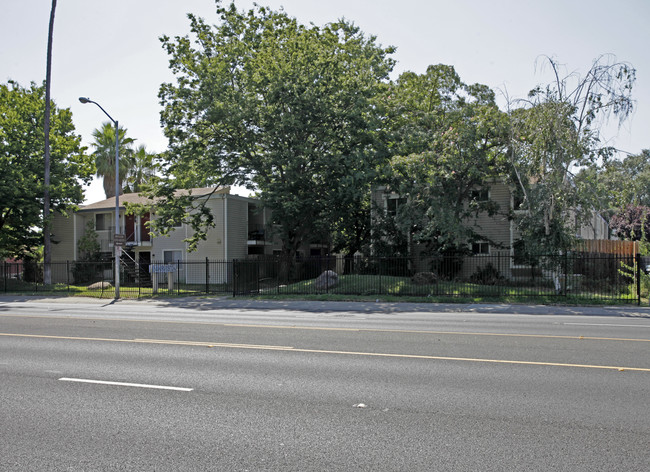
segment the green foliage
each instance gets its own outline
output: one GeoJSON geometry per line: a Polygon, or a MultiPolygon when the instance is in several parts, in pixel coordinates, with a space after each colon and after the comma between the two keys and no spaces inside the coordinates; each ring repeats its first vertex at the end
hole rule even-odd
{"type": "Polygon", "coordinates": [[[75,284],[84,284],[97,281],[101,279],[102,264],[97,262],[101,260],[101,248],[95,228],[95,223],[94,219],[90,219],[86,225],[85,233],[77,240],[77,247],[79,251],[80,255],[72,267],[72,271],[73,279],[75,284]]]}
{"type": "Polygon", "coordinates": [[[496,269],[491,262],[486,265],[478,268],[470,277],[470,282],[483,285],[494,285],[501,284],[505,282],[505,278],[501,275],[497,268],[496,269]]]}
{"type": "Polygon", "coordinates": [[[622,122],[628,118],[633,108],[631,92],[635,79],[635,71],[628,63],[614,62],[612,57],[602,55],[592,65],[585,77],[574,74],[563,76],[558,63],[553,59],[547,58],[556,80],[545,87],[537,87],[530,92],[528,100],[518,102],[519,107],[510,112],[511,133],[509,146],[512,169],[512,183],[524,195],[523,212],[513,215],[518,229],[529,250],[538,253],[553,254],[571,247],[578,229],[591,215],[594,208],[601,208],[591,178],[573,179],[576,169],[594,167],[600,160],[609,158],[614,150],[601,144],[600,128],[612,113],[622,122]]]}
{"type": "Polygon", "coordinates": [[[147,185],[153,181],[157,167],[158,154],[146,152],[146,146],[140,145],[133,151],[132,158],[132,164],[128,170],[125,179],[124,193],[136,193],[145,189],[147,185]]]}
{"type": "MultiPolygon", "coordinates": [[[[44,139],[43,128],[45,101],[44,88],[33,83],[29,88],[23,88],[18,83],[11,81],[0,86],[0,254],[4,256],[20,256],[31,253],[42,243],[44,179],[44,139]]],[[[70,109],[60,109],[52,102],[50,126],[50,184],[51,210],[65,213],[83,201],[82,185],[89,183],[94,169],[91,161],[86,155],[79,136],[75,134],[70,109]]]]}
{"type": "MultiPolygon", "coordinates": [[[[637,293],[637,269],[636,264],[628,264],[621,262],[617,273],[628,283],[627,288],[628,293],[633,297],[636,297],[637,293]]],[[[642,267],[638,272],[639,279],[638,281],[641,298],[648,298],[650,290],[650,274],[646,273],[642,267]]]]}
{"type": "Polygon", "coordinates": [[[101,248],[98,238],[98,235],[95,228],[95,223],[94,219],[90,219],[86,225],[86,229],[83,235],[79,239],[77,243],[77,247],[81,255],[79,260],[94,261],[100,260],[99,259],[101,248]]]}
{"type": "Polygon", "coordinates": [[[450,65],[429,66],[425,74],[419,75],[409,72],[402,74],[387,94],[385,101],[389,116],[391,162],[383,177],[391,191],[406,199],[395,216],[397,233],[407,234],[415,242],[425,244],[431,252],[457,251],[470,240],[485,239],[468,220],[480,212],[495,213],[498,209],[495,203],[478,198],[477,190],[487,187],[490,181],[504,172],[505,145],[507,141],[507,118],[496,106],[494,94],[488,87],[479,84],[465,85],[450,65]]]}
{"type": "Polygon", "coordinates": [[[155,212],[160,217],[152,223],[154,230],[163,231],[167,214],[183,212],[196,231],[192,245],[203,237],[205,229],[212,221],[207,212],[188,198],[178,204],[173,203],[172,188],[242,184],[256,190],[263,204],[270,208],[286,253],[293,253],[301,243],[329,233],[334,228],[352,233],[360,219],[350,212],[360,206],[368,191],[379,154],[376,134],[381,124],[381,114],[375,100],[385,83],[394,62],[388,58],[393,48],[383,48],[352,24],[342,21],[320,27],[302,25],[285,13],[257,6],[248,12],[238,12],[233,2],[226,8],[217,3],[220,22],[212,28],[203,20],[189,14],[194,41],[187,37],[161,38],[170,58],[170,68],[176,76],[176,84],[163,84],[159,94],[163,108],[161,119],[170,144],[163,167],[169,178],[157,182],[150,195],[163,197],[155,212]]]}
{"type": "MultiPolygon", "coordinates": [[[[103,178],[103,187],[107,199],[115,196],[115,144],[116,138],[114,125],[109,122],[105,122],[100,129],[95,129],[92,134],[94,139],[92,145],[94,149],[92,156],[95,161],[96,175],[103,178]]],[[[120,188],[135,165],[134,160],[134,153],[132,145],[135,140],[126,136],[126,129],[120,126],[119,133],[119,178],[120,188]]]]}
{"type": "Polygon", "coordinates": [[[630,155],[621,160],[610,160],[605,162],[603,166],[594,170],[581,172],[580,177],[588,182],[591,187],[597,191],[603,208],[608,209],[613,213],[619,212],[630,205],[650,207],[650,150],[647,149],[636,155],[630,155]]]}

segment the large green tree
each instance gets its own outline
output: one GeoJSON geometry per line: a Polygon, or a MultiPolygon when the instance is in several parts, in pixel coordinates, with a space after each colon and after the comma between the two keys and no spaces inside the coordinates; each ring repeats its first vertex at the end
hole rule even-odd
{"type": "MultiPolygon", "coordinates": [[[[92,144],[94,151],[92,155],[95,161],[96,175],[102,178],[104,191],[107,199],[115,196],[115,126],[109,122],[104,122],[102,127],[93,131],[92,135],[94,140],[92,144]]],[[[132,146],[135,140],[133,138],[127,137],[125,128],[119,127],[119,180],[121,192],[123,192],[123,184],[127,179],[129,173],[131,173],[134,167],[134,151],[132,146]]]]}
{"type": "Polygon", "coordinates": [[[510,114],[511,124],[510,154],[514,184],[524,196],[523,205],[515,221],[529,251],[541,253],[556,253],[571,247],[576,233],[576,228],[589,218],[593,209],[601,209],[594,186],[589,179],[577,179],[573,176],[581,169],[587,169],[611,158],[615,152],[612,148],[604,145],[605,141],[601,135],[602,126],[612,114],[622,122],[629,117],[634,105],[631,94],[635,79],[635,70],[629,63],[616,62],[612,56],[603,56],[595,60],[585,75],[562,73],[562,68],[554,59],[546,58],[555,78],[548,86],[532,89],[527,100],[520,100],[510,114]]]}
{"type": "Polygon", "coordinates": [[[597,192],[604,208],[609,208],[610,213],[614,214],[630,205],[636,206],[638,205],[650,207],[650,150],[645,149],[640,154],[629,155],[622,159],[613,159],[606,162],[601,167],[586,169],[579,174],[580,179],[589,182],[597,192]]]}
{"type": "Polygon", "coordinates": [[[392,158],[386,174],[388,189],[403,198],[387,222],[396,234],[383,239],[398,241],[406,235],[408,239],[402,241],[404,252],[415,243],[425,244],[431,252],[457,251],[466,246],[468,241],[484,238],[468,220],[479,211],[495,212],[497,208],[482,196],[480,190],[504,172],[504,153],[507,134],[506,117],[496,106],[494,94],[488,87],[480,84],[465,85],[451,65],[430,65],[425,74],[403,73],[392,86],[386,98],[390,131],[388,136],[392,158]]]}
{"type": "MultiPolygon", "coordinates": [[[[393,48],[383,48],[350,23],[341,21],[320,27],[302,25],[285,13],[257,6],[248,12],[239,12],[233,4],[223,8],[217,0],[219,24],[213,27],[189,14],[194,42],[188,37],[163,38],[177,82],[161,86],[162,120],[169,143],[165,171],[174,176],[153,193],[169,197],[157,210],[156,224],[176,218],[165,218],[165,212],[178,213],[191,201],[171,202],[171,188],[239,183],[255,190],[264,205],[270,208],[286,254],[293,255],[301,244],[327,233],[342,222],[350,222],[347,212],[366,196],[380,153],[377,148],[376,133],[381,126],[381,114],[374,100],[385,85],[393,64],[389,56],[393,48]]],[[[194,211],[195,229],[211,221],[206,212],[194,211]]]]}
{"type": "MultiPolygon", "coordinates": [[[[12,81],[0,85],[0,253],[5,256],[19,256],[32,254],[43,242],[44,211],[44,138],[45,94],[44,87],[33,84],[28,88],[21,87],[18,83],[12,81]]],[[[83,201],[82,185],[89,183],[93,170],[92,161],[87,157],[79,135],[75,134],[70,109],[60,109],[52,102],[50,121],[50,187],[51,211],[65,212],[83,201]]]]}

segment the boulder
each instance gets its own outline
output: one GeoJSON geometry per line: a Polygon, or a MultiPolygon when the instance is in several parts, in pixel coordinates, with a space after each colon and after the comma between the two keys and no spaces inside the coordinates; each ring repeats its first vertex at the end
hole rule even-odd
{"type": "Polygon", "coordinates": [[[315,279],[314,286],[318,290],[325,290],[330,289],[338,285],[338,274],[331,270],[327,270],[320,275],[315,279]]]}
{"type": "Polygon", "coordinates": [[[104,290],[112,288],[112,285],[108,282],[105,281],[101,282],[97,282],[92,284],[87,287],[87,289],[92,290],[104,290]]]}
{"type": "Polygon", "coordinates": [[[438,280],[437,274],[430,272],[420,272],[415,274],[411,278],[411,282],[416,285],[430,285],[437,284],[438,280]]]}

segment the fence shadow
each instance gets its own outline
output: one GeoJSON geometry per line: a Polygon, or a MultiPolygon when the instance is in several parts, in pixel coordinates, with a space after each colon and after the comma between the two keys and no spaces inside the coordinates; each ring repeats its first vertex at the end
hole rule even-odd
{"type": "MultiPolygon", "coordinates": [[[[278,257],[225,261],[178,261],[173,263],[147,262],[145,266],[134,261],[120,265],[120,298],[209,295],[234,297],[249,296],[360,296],[372,299],[376,297],[409,297],[457,300],[468,299],[486,301],[540,299],[551,302],[594,303],[641,303],[641,256],[632,255],[568,252],[564,254],[527,256],[525,260],[512,256],[509,251],[497,251],[488,255],[448,255],[417,258],[341,257],[316,257],[290,260],[278,257]]],[[[45,285],[43,281],[43,264],[4,263],[0,267],[1,293],[45,293],[57,295],[87,295],[105,298],[115,297],[114,265],[111,261],[81,262],[51,262],[52,284],[45,285]]]]}

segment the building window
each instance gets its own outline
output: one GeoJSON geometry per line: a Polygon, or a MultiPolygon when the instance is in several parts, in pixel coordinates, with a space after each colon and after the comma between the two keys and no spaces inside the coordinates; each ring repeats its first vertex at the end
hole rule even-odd
{"type": "Polygon", "coordinates": [[[170,264],[175,263],[179,261],[182,261],[182,251],[178,250],[167,250],[163,251],[163,262],[166,264],[170,264]]]}
{"type": "Polygon", "coordinates": [[[514,211],[518,211],[523,209],[524,201],[524,195],[523,191],[519,188],[517,188],[512,194],[512,208],[514,211]]]}
{"type": "Polygon", "coordinates": [[[406,203],[406,198],[391,197],[386,199],[386,209],[387,215],[393,217],[397,216],[398,212],[398,208],[406,203]]]}
{"type": "Polygon", "coordinates": [[[482,188],[480,189],[476,189],[471,191],[471,199],[475,201],[480,202],[488,201],[489,199],[489,188],[482,188]]]}
{"type": "Polygon", "coordinates": [[[489,254],[489,243],[487,242],[474,242],[476,243],[472,243],[472,253],[475,255],[485,254],[489,254]]]}
{"type": "Polygon", "coordinates": [[[95,230],[100,231],[109,230],[111,225],[111,213],[101,213],[95,215],[95,230]]]}

